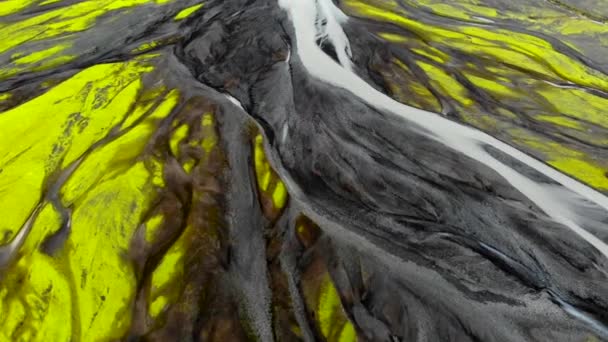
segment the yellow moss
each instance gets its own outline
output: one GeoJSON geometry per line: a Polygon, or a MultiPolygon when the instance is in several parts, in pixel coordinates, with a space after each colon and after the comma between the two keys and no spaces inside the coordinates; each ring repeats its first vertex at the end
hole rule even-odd
{"type": "MultiPolygon", "coordinates": [[[[138,62],[134,62],[99,65],[86,69],[40,96],[31,100],[0,115],[0,127],[11,134],[3,138],[0,148],[0,166],[3,170],[0,180],[0,207],[5,214],[0,225],[0,231],[9,232],[7,237],[11,237],[23,223],[40,197],[45,178],[60,167],[64,168],[76,159],[95,142],[103,138],[128,112],[141,85],[140,77],[143,73],[150,72],[151,68],[138,62]]],[[[7,241],[5,236],[0,243],[7,241]]]]}
{"type": "Polygon", "coordinates": [[[608,108],[608,100],[598,96],[593,95],[583,90],[575,89],[568,89],[551,87],[537,89],[537,93],[544,97],[548,101],[556,107],[559,111],[568,116],[583,120],[603,127],[608,129],[608,115],[606,115],[606,108],[608,108]]]}
{"type": "Polygon", "coordinates": [[[490,79],[473,75],[465,75],[474,85],[487,91],[494,95],[500,99],[507,97],[515,97],[519,95],[513,88],[508,87],[503,84],[498,82],[495,78],[490,79]]]}
{"type": "Polygon", "coordinates": [[[54,57],[44,61],[45,62],[31,70],[35,71],[39,71],[44,70],[61,65],[66,64],[76,59],[76,56],[68,55],[62,55],[64,56],[60,56],[54,57]]]}
{"type": "Polygon", "coordinates": [[[149,315],[154,318],[158,317],[159,314],[170,304],[168,299],[167,297],[163,295],[159,295],[159,296],[155,298],[152,302],[149,307],[149,315]]]}
{"type": "Polygon", "coordinates": [[[393,33],[378,33],[379,36],[384,39],[390,42],[397,43],[402,43],[407,41],[409,40],[405,37],[401,35],[393,33]]]}
{"type": "Polygon", "coordinates": [[[153,291],[161,288],[177,274],[182,272],[180,263],[185,253],[183,245],[185,241],[178,241],[163,257],[160,263],[153,273],[152,280],[152,287],[153,291]]]}
{"type": "Polygon", "coordinates": [[[340,298],[338,293],[332,282],[330,277],[326,275],[321,284],[319,299],[317,309],[318,321],[321,332],[328,342],[338,342],[356,341],[356,334],[351,322],[348,319],[343,310],[340,298]]]}
{"type": "Polygon", "coordinates": [[[46,238],[60,229],[62,223],[61,216],[51,204],[46,203],[42,208],[32,228],[21,249],[22,254],[34,253],[41,245],[46,238]]]}
{"type": "Polygon", "coordinates": [[[137,53],[142,52],[143,52],[154,49],[160,45],[160,43],[156,41],[151,41],[153,42],[149,42],[143,43],[131,52],[137,53]]]}
{"type": "Polygon", "coordinates": [[[174,156],[179,156],[179,152],[178,148],[179,143],[188,135],[189,128],[188,125],[184,124],[177,128],[172,135],[170,141],[170,148],[174,156]]]}
{"type": "Polygon", "coordinates": [[[177,299],[177,293],[170,291],[171,284],[180,283],[183,277],[184,271],[184,259],[187,248],[188,241],[192,232],[192,228],[188,226],[177,240],[169,249],[163,257],[161,261],[152,274],[150,293],[148,301],[149,305],[149,313],[151,317],[156,318],[169,305],[177,299]]]}
{"type": "Polygon", "coordinates": [[[71,300],[68,283],[51,257],[37,251],[30,255],[23,258],[7,272],[7,276],[0,285],[0,309],[3,314],[3,322],[0,326],[0,341],[20,341],[24,340],[39,341],[69,341],[71,336],[71,300]]]}
{"type": "Polygon", "coordinates": [[[0,143],[0,166],[3,170],[0,179],[0,209],[2,216],[3,242],[7,242],[21,226],[40,198],[42,189],[48,176],[66,168],[94,144],[107,137],[112,128],[123,130],[118,137],[96,148],[83,159],[61,190],[62,203],[73,208],[71,231],[63,245],[52,257],[41,253],[40,246],[50,234],[56,233],[62,223],[59,214],[49,203],[45,204],[20,251],[21,258],[12,266],[0,285],[0,305],[3,312],[11,311],[10,320],[0,325],[0,340],[81,341],[115,340],[122,337],[130,325],[130,315],[135,289],[135,277],[129,261],[125,258],[133,234],[156,194],[156,185],[162,185],[162,170],[158,162],[150,161],[144,164],[139,156],[160,121],[169,115],[180,98],[175,90],[156,101],[152,92],[146,93],[151,103],[161,101],[154,111],[132,109],[140,94],[142,75],[153,70],[145,61],[148,57],[130,62],[99,65],[86,69],[37,97],[0,115],[0,127],[13,133],[0,143]],[[131,114],[131,125],[146,114],[142,121],[132,127],[120,124],[131,114]]]}
{"type": "Polygon", "coordinates": [[[153,160],[148,160],[148,164],[147,165],[151,173],[151,183],[157,188],[161,188],[165,186],[166,185],[164,179],[163,175],[164,169],[164,165],[159,161],[155,159],[151,159],[153,160]]]}
{"type": "MultiPolygon", "coordinates": [[[[188,226],[175,243],[170,248],[152,274],[150,294],[148,302],[149,316],[156,318],[170,305],[176,301],[178,295],[175,286],[180,284],[183,277],[183,264],[186,251],[193,232],[192,228],[188,226]]],[[[202,142],[191,142],[191,144],[196,144],[201,143],[204,150],[208,153],[216,147],[218,138],[214,129],[215,120],[212,113],[203,113],[201,122],[203,129],[203,134],[205,137],[202,142]]],[[[147,230],[151,226],[158,227],[162,218],[159,216],[148,221],[147,226],[147,230]]],[[[184,166],[185,172],[190,172],[193,166],[193,162],[186,162],[184,166]]],[[[153,232],[147,232],[147,240],[151,242],[154,238],[153,232]]]]}
{"type": "Polygon", "coordinates": [[[202,125],[205,126],[210,126],[214,125],[214,119],[213,114],[209,113],[207,113],[203,115],[202,125]]]}
{"type": "Polygon", "coordinates": [[[73,296],[78,305],[76,309],[79,335],[77,339],[85,341],[115,339],[120,338],[130,326],[130,314],[135,288],[135,276],[130,263],[125,257],[133,234],[138,225],[141,216],[148,208],[155,192],[149,181],[150,174],[142,162],[138,162],[121,174],[98,185],[89,191],[79,203],[73,214],[72,232],[67,243],[69,265],[74,278],[73,296]]]}
{"type": "Polygon", "coordinates": [[[4,16],[16,13],[26,8],[38,0],[4,0],[0,5],[0,16],[4,16]]]}
{"type": "Polygon", "coordinates": [[[177,20],[182,20],[188,17],[200,9],[204,4],[201,3],[184,9],[177,14],[174,19],[177,20]]]}
{"type": "Polygon", "coordinates": [[[307,231],[307,227],[303,224],[301,223],[296,225],[296,231],[298,235],[304,235],[307,231]]]}
{"type": "Polygon", "coordinates": [[[288,196],[285,186],[268,162],[265,155],[263,143],[263,138],[261,134],[258,134],[254,140],[254,166],[258,187],[261,193],[272,198],[274,207],[277,209],[281,209],[285,206],[288,196]],[[274,181],[275,186],[271,187],[274,181]]]}
{"type": "Polygon", "coordinates": [[[577,157],[559,157],[556,156],[548,161],[548,163],[556,168],[584,181],[591,186],[597,189],[608,190],[608,178],[606,175],[606,169],[597,166],[580,158],[583,156],[577,157]]]}
{"type": "Polygon", "coordinates": [[[389,70],[383,73],[393,97],[397,100],[408,105],[436,112],[441,111],[442,107],[435,97],[426,86],[419,82],[406,65],[398,59],[394,59],[393,63],[396,67],[389,70]]]}
{"type": "Polygon", "coordinates": [[[341,304],[339,296],[329,277],[327,277],[322,284],[320,294],[317,312],[321,331],[324,336],[328,337],[331,331],[331,329],[335,324],[333,317],[337,311],[341,310],[341,304]]]}
{"type": "MultiPolygon", "coordinates": [[[[608,90],[608,76],[599,72],[555,49],[551,43],[533,35],[501,29],[490,29],[486,27],[464,23],[441,27],[419,21],[411,12],[392,1],[368,1],[344,0],[345,9],[352,14],[386,22],[403,27],[421,37],[409,41],[392,32],[385,39],[406,43],[415,52],[431,58],[434,54],[418,41],[422,41],[431,46],[447,46],[464,54],[488,59],[490,64],[500,62],[495,67],[489,66],[478,71],[476,65],[469,65],[467,69],[476,70],[464,74],[474,85],[486,91],[498,100],[523,98],[537,113],[556,113],[555,115],[543,114],[533,116],[537,120],[568,128],[579,130],[578,134],[586,134],[581,121],[601,126],[600,131],[608,127],[608,118],[605,114],[608,100],[581,89],[557,87],[550,84],[568,82],[602,90],[608,90]],[[514,80],[524,86],[520,88],[513,86],[514,80]]],[[[544,32],[548,32],[546,28],[538,26],[541,21],[530,19],[527,15],[545,18],[543,23],[552,25],[551,30],[566,35],[595,34],[601,42],[601,37],[608,29],[597,23],[590,24],[585,18],[566,19],[558,12],[543,8],[543,12],[530,8],[521,13],[499,13],[479,5],[478,1],[451,3],[447,6],[443,0],[421,0],[407,3],[412,6],[436,9],[437,14],[449,16],[469,16],[473,21],[475,16],[513,18],[524,21],[544,32]]],[[[548,162],[562,171],[582,180],[593,186],[604,190],[606,164],[578,151],[561,146],[549,146],[546,140],[536,146],[527,145],[544,154],[548,162]]],[[[420,64],[432,81],[433,87],[446,97],[454,98],[464,106],[471,104],[472,100],[455,78],[436,67],[420,64]]],[[[463,117],[467,123],[488,131],[500,130],[500,122],[485,115],[467,114],[463,117]]],[[[406,90],[410,88],[409,81],[403,81],[393,84],[396,76],[388,75],[387,81],[394,96],[399,100],[411,105],[416,105],[406,90]]],[[[507,118],[512,119],[518,117],[507,110],[499,109],[497,113],[507,118]]],[[[525,136],[529,138],[532,132],[523,131],[511,137],[516,140],[525,136]]],[[[601,144],[607,140],[598,136],[601,132],[587,138],[601,144]]]]}
{"type": "Polygon", "coordinates": [[[274,206],[277,208],[282,208],[284,207],[287,200],[287,192],[285,186],[282,182],[278,182],[274,190],[272,195],[274,206]]]}
{"type": "Polygon", "coordinates": [[[258,183],[258,187],[263,191],[267,190],[270,180],[270,169],[269,165],[266,161],[263,149],[263,138],[261,134],[260,134],[255,137],[254,146],[254,164],[258,183]]]}
{"type": "Polygon", "coordinates": [[[466,8],[469,12],[474,14],[476,15],[488,17],[493,18],[498,16],[498,10],[494,8],[485,6],[483,6],[476,4],[463,3],[465,2],[459,4],[459,6],[466,8]]]}
{"type": "Polygon", "coordinates": [[[3,218],[0,223],[0,243],[4,244],[9,242],[25,222],[36,205],[41,196],[40,192],[44,177],[44,166],[34,160],[28,160],[20,163],[14,166],[5,164],[4,169],[0,178],[0,207],[2,210],[3,218]]]}
{"type": "Polygon", "coordinates": [[[425,99],[426,106],[423,106],[425,109],[428,108],[433,111],[437,112],[441,110],[441,106],[433,94],[425,86],[418,82],[412,82],[409,86],[412,91],[419,96],[425,99]]]}
{"type": "Polygon", "coordinates": [[[3,315],[8,318],[2,326],[2,330],[0,333],[4,338],[3,341],[10,341],[14,338],[12,336],[14,331],[19,327],[20,323],[25,321],[26,317],[26,314],[24,306],[21,300],[12,296],[7,300],[8,291],[4,288],[2,294],[3,300],[3,315]]]}
{"type": "Polygon", "coordinates": [[[190,173],[194,167],[195,165],[195,161],[191,159],[190,159],[183,163],[183,168],[186,173],[190,173]]]}
{"type": "Polygon", "coordinates": [[[584,18],[570,17],[565,20],[560,20],[557,26],[557,30],[562,34],[567,35],[592,34],[602,34],[608,33],[608,26],[604,23],[596,22],[584,18]]]}
{"type": "Polygon", "coordinates": [[[455,7],[448,4],[443,4],[434,4],[431,6],[429,6],[435,13],[441,16],[445,16],[459,19],[470,20],[470,15],[466,14],[461,10],[455,7]]]}
{"type": "Polygon", "coordinates": [[[473,3],[462,1],[451,4],[447,4],[442,1],[432,0],[417,0],[413,5],[419,5],[430,9],[439,15],[448,17],[468,20],[472,20],[474,16],[492,17],[497,17],[498,11],[494,8],[479,5],[479,3],[475,1],[473,3]]]}
{"type": "Polygon", "coordinates": [[[549,78],[561,77],[566,80],[583,85],[608,90],[608,77],[565,55],[553,49],[552,45],[546,41],[531,35],[500,29],[487,29],[480,27],[462,25],[453,29],[447,29],[420,22],[402,15],[403,11],[390,3],[381,3],[376,6],[353,0],[345,1],[346,6],[356,13],[378,20],[390,22],[413,31],[429,41],[437,41],[472,55],[484,56],[534,72],[541,74],[549,78]]]}
{"type": "Polygon", "coordinates": [[[260,187],[263,191],[267,191],[271,181],[272,175],[270,171],[267,171],[263,174],[261,182],[260,187]]]}
{"type": "Polygon", "coordinates": [[[417,63],[426,73],[432,85],[443,93],[447,97],[453,98],[464,106],[469,106],[474,103],[472,99],[468,97],[469,93],[465,87],[453,78],[444,70],[431,64],[419,61],[417,63]]]}
{"type": "Polygon", "coordinates": [[[0,70],[0,80],[25,72],[33,72],[46,70],[53,67],[68,63],[76,58],[76,56],[68,55],[56,55],[70,47],[70,44],[59,44],[59,45],[43,50],[34,52],[24,56],[20,53],[12,55],[12,67],[6,67],[0,70]]]}
{"type": "Polygon", "coordinates": [[[348,323],[344,325],[343,329],[340,335],[339,342],[356,342],[357,340],[356,332],[353,325],[349,322],[348,323]]]}
{"type": "Polygon", "coordinates": [[[446,55],[440,52],[440,51],[429,47],[429,48],[425,50],[426,49],[412,48],[411,50],[416,53],[422,56],[424,56],[434,61],[439,63],[443,63],[447,60],[446,55]]]}
{"type": "Polygon", "coordinates": [[[155,106],[159,106],[166,98],[171,98],[177,96],[178,94],[177,90],[172,90],[169,95],[165,94],[167,88],[163,85],[161,85],[151,89],[145,89],[140,95],[135,106],[134,110],[131,111],[121,125],[121,129],[125,129],[133,125],[136,121],[141,119],[145,115],[149,114],[150,110],[155,106]]]}
{"type": "Polygon", "coordinates": [[[12,62],[18,64],[30,64],[39,62],[44,59],[48,59],[48,58],[61,52],[70,47],[70,44],[61,44],[42,50],[34,52],[22,57],[19,57],[12,62]]]}
{"type": "Polygon", "coordinates": [[[39,3],[39,7],[40,6],[56,3],[61,1],[63,0],[45,0],[47,1],[42,1],[44,2],[39,3]]]}
{"type": "MultiPolygon", "coordinates": [[[[63,55],[58,55],[78,39],[78,33],[91,29],[102,16],[110,14],[114,17],[127,13],[129,9],[138,6],[160,6],[176,0],[89,0],[77,2],[45,11],[41,10],[36,11],[30,16],[24,16],[22,20],[8,21],[0,24],[0,54],[13,52],[15,61],[11,65],[0,68],[0,79],[5,79],[24,72],[40,71],[66,64],[81,56],[63,55]],[[55,44],[50,47],[45,43],[45,50],[29,52],[32,48],[39,49],[37,42],[50,40],[55,44]],[[29,55],[23,55],[25,50],[29,55]],[[23,45],[25,49],[19,49],[23,45]]],[[[0,6],[0,15],[14,14],[25,9],[36,10],[35,0],[4,0],[0,6]]],[[[138,53],[149,50],[160,45],[160,42],[146,42],[131,52],[138,53]]],[[[46,5],[59,1],[41,1],[38,6],[46,5]]]]}
{"type": "Polygon", "coordinates": [[[158,232],[159,228],[161,228],[164,221],[164,216],[160,214],[152,217],[145,223],[145,238],[147,242],[152,243],[155,239],[158,232]]]}
{"type": "Polygon", "coordinates": [[[0,338],[4,340],[65,341],[72,340],[94,341],[118,339],[125,333],[130,323],[130,314],[135,287],[135,278],[129,261],[124,258],[140,216],[148,207],[153,189],[147,186],[149,175],[142,163],[137,163],[120,175],[91,189],[77,205],[72,216],[72,229],[63,249],[53,256],[41,253],[38,247],[44,238],[59,229],[60,221],[58,214],[48,204],[42,211],[25,243],[19,260],[13,265],[0,285],[0,305],[7,318],[0,327],[0,338]]]}
{"type": "MultiPolygon", "coordinates": [[[[0,37],[7,37],[4,39],[0,40],[0,53],[4,52],[25,42],[37,41],[86,30],[92,27],[98,18],[111,11],[116,11],[150,3],[150,0],[90,0],[78,2],[72,5],[52,10],[39,14],[18,22],[0,27],[0,37]]],[[[11,1],[7,4],[3,3],[0,10],[0,15],[15,13],[34,2],[30,1],[15,0],[11,1]]],[[[167,0],[157,0],[153,3],[160,4],[171,2],[167,0]]]]}
{"type": "Polygon", "coordinates": [[[544,154],[546,162],[561,171],[588,184],[597,189],[604,190],[608,190],[608,177],[606,177],[606,167],[598,164],[583,153],[572,149],[555,142],[543,140],[529,136],[527,132],[517,129],[510,132],[516,138],[516,142],[534,149],[544,154]]]}
{"type": "Polygon", "coordinates": [[[212,113],[204,113],[202,119],[202,124],[204,136],[202,143],[202,147],[208,155],[217,145],[218,141],[218,137],[214,129],[215,121],[214,117],[212,113]]]}
{"type": "Polygon", "coordinates": [[[168,116],[178,101],[178,96],[176,91],[169,94],[163,103],[157,107],[155,111],[139,124],[118,138],[92,152],[82,163],[66,183],[62,189],[62,196],[65,203],[69,205],[75,201],[92,187],[114,177],[129,168],[141,154],[145,146],[156,129],[159,121],[168,116]]]}
{"type": "Polygon", "coordinates": [[[540,115],[534,117],[535,119],[540,121],[549,122],[563,127],[576,129],[580,129],[582,128],[579,122],[576,121],[570,118],[562,116],[550,115],[540,115]]]}
{"type": "Polygon", "coordinates": [[[463,33],[486,40],[492,40],[506,43],[508,47],[521,55],[517,56],[512,51],[507,54],[496,55],[500,60],[520,66],[526,66],[520,62],[524,56],[529,60],[533,60],[537,66],[543,65],[551,72],[565,79],[578,84],[604,89],[608,89],[608,76],[601,74],[577,61],[573,60],[569,57],[556,51],[552,48],[551,44],[539,38],[533,36],[505,30],[487,30],[476,27],[465,27],[461,29],[463,33]]]}

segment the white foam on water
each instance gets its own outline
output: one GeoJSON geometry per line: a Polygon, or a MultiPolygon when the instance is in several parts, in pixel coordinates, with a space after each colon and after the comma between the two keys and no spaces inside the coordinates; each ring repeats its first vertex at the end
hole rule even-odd
{"type": "Polygon", "coordinates": [[[492,20],[484,17],[476,16],[472,16],[471,18],[487,23],[494,23],[496,22],[492,20]]]}
{"type": "MultiPolygon", "coordinates": [[[[608,198],[599,192],[587,186],[485,133],[449,120],[433,113],[404,105],[373,88],[349,69],[342,67],[322,51],[316,44],[317,33],[315,23],[320,11],[334,16],[333,22],[338,23],[345,20],[334,10],[327,10],[335,7],[330,0],[279,0],[279,5],[288,12],[295,29],[296,41],[296,52],[305,68],[311,76],[349,91],[370,105],[382,110],[388,111],[431,132],[432,138],[457,151],[487,166],[499,174],[515,188],[533,202],[552,219],[568,227],[604,255],[608,257],[608,245],[604,242],[580,226],[575,206],[569,204],[574,195],[567,199],[556,196],[555,188],[534,181],[494,158],[484,150],[484,146],[491,146],[545,175],[581,197],[598,205],[608,214],[608,198]]],[[[336,46],[348,46],[343,30],[328,30],[327,33],[336,46]]]]}
{"type": "Polygon", "coordinates": [[[567,313],[575,317],[580,320],[585,322],[591,326],[599,332],[601,332],[604,336],[608,336],[608,328],[602,323],[596,319],[565,302],[558,297],[553,297],[567,313]]]}
{"type": "Polygon", "coordinates": [[[244,111],[244,108],[241,102],[235,98],[231,95],[227,93],[223,93],[224,96],[232,103],[238,107],[242,110],[244,111]]]}
{"type": "Polygon", "coordinates": [[[329,40],[335,48],[336,54],[341,65],[348,70],[352,70],[351,53],[350,44],[342,28],[341,24],[347,21],[348,17],[338,8],[334,5],[332,1],[318,1],[319,8],[317,14],[316,12],[317,21],[326,21],[325,25],[317,27],[316,37],[329,40]]]}

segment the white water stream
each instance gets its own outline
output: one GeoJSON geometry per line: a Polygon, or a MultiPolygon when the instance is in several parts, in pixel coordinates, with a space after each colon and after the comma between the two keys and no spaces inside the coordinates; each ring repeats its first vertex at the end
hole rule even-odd
{"type": "Polygon", "coordinates": [[[289,15],[294,26],[297,46],[292,48],[310,75],[325,82],[349,91],[370,105],[378,109],[388,111],[431,132],[434,139],[455,150],[485,165],[498,173],[515,188],[533,202],[555,221],[568,227],[608,258],[608,245],[580,226],[584,219],[577,213],[577,208],[589,207],[591,202],[595,203],[604,214],[608,217],[608,198],[599,192],[587,186],[481,131],[454,122],[433,113],[404,105],[375,89],[351,71],[350,61],[344,61],[346,51],[349,51],[349,42],[340,25],[348,18],[329,0],[279,0],[279,4],[289,15]],[[545,175],[571,191],[556,193],[553,186],[536,182],[499,161],[484,150],[484,146],[491,146],[545,175]],[[316,39],[324,35],[334,44],[341,66],[322,51],[316,44],[316,39]],[[323,33],[318,31],[318,18],[324,18],[327,22],[323,33]]]}

